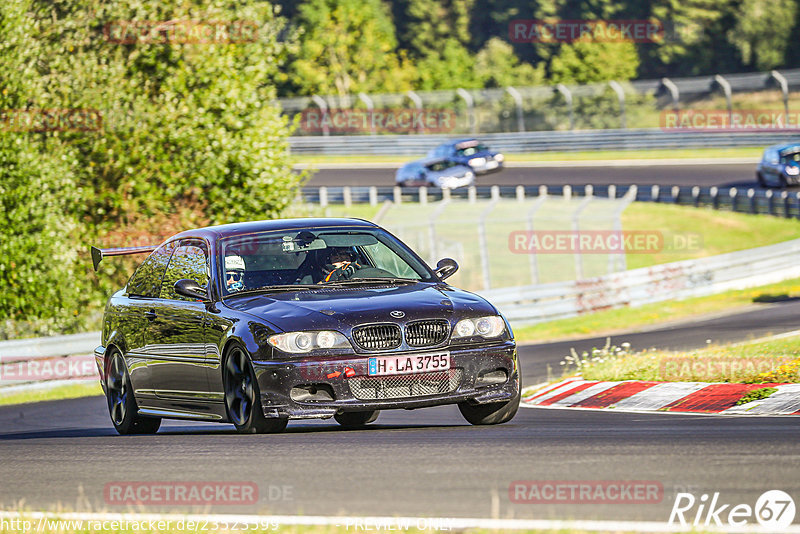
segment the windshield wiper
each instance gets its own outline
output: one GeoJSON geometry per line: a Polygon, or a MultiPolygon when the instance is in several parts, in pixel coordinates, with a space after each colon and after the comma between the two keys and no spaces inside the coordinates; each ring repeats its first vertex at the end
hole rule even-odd
{"type": "Polygon", "coordinates": [[[318,285],[335,285],[339,284],[344,285],[367,284],[385,283],[410,284],[422,281],[418,279],[409,279],[393,277],[366,277],[364,278],[354,278],[321,283],[318,285]]]}
{"type": "Polygon", "coordinates": [[[316,284],[290,284],[286,285],[273,285],[263,286],[256,288],[244,290],[228,294],[224,298],[236,296],[257,294],[262,293],[282,292],[293,291],[299,291],[313,289],[320,287],[316,284]]]}

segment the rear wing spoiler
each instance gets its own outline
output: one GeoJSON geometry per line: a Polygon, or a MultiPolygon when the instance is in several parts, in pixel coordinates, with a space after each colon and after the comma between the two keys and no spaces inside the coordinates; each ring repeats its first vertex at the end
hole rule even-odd
{"type": "Polygon", "coordinates": [[[102,249],[92,246],[91,249],[91,253],[94,270],[97,271],[100,263],[104,257],[111,256],[129,255],[153,252],[159,245],[153,245],[151,246],[125,247],[119,248],[112,248],[102,249]]]}

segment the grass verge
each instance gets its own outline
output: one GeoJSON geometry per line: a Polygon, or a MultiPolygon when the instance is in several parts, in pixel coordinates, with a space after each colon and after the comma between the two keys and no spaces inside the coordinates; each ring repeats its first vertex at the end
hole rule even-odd
{"type": "MultiPolygon", "coordinates": [[[[578,371],[585,380],[613,381],[632,380],[682,382],[778,383],[800,383],[800,335],[775,339],[766,338],[732,345],[710,346],[692,351],[678,352],[655,350],[647,350],[639,352],[630,352],[627,344],[617,347],[607,345],[579,355],[574,352],[562,362],[565,368],[565,376],[578,371]]],[[[756,398],[763,398],[771,394],[768,387],[750,393],[756,398]]]]}
{"type": "MultiPolygon", "coordinates": [[[[763,147],[742,147],[738,148],[705,148],[672,150],[666,149],[632,150],[614,150],[570,152],[546,152],[511,154],[506,154],[507,162],[540,162],[608,160],[663,159],[693,159],[697,158],[710,159],[751,157],[755,160],[760,157],[763,151],[763,147]]],[[[415,159],[422,158],[424,154],[408,156],[354,155],[341,156],[331,155],[298,155],[293,158],[295,163],[312,165],[317,164],[335,163],[339,164],[350,163],[394,163],[401,164],[415,159]]]]}
{"type": "Polygon", "coordinates": [[[98,395],[102,395],[102,390],[98,381],[93,381],[77,384],[66,384],[44,389],[35,389],[20,391],[4,394],[0,390],[0,405],[10,405],[53,400],[59,400],[98,395]]]}
{"type": "Polygon", "coordinates": [[[623,308],[598,312],[581,316],[516,328],[514,332],[518,342],[540,342],[558,339],[605,335],[622,331],[634,331],[640,328],[666,322],[692,318],[704,315],[729,311],[756,303],[775,302],[800,297],[800,278],[743,290],[734,290],[714,295],[649,304],[634,308],[623,308]]]}

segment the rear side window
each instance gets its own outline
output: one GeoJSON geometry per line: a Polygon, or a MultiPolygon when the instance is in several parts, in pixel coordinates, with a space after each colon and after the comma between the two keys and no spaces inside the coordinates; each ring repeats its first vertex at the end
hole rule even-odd
{"type": "Polygon", "coordinates": [[[152,253],[139,267],[130,279],[127,286],[128,294],[133,296],[150,297],[157,297],[159,294],[161,283],[175,245],[174,243],[167,243],[152,253]]]}
{"type": "Polygon", "coordinates": [[[174,290],[174,283],[182,279],[190,279],[196,281],[202,287],[207,287],[209,276],[209,267],[205,244],[198,242],[182,242],[172,255],[161,285],[160,297],[166,299],[190,301],[194,299],[178,295],[174,290]]]}

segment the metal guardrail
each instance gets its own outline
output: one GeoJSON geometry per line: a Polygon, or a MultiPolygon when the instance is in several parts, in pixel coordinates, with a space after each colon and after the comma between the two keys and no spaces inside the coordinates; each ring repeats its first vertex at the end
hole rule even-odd
{"type": "MultiPolygon", "coordinates": [[[[557,151],[624,150],[687,148],[724,148],[762,146],[789,141],[798,137],[798,131],[785,130],[729,132],[675,132],[658,129],[615,129],[607,130],[545,131],[510,133],[480,134],[480,139],[494,149],[507,153],[519,153],[557,151]]],[[[437,145],[453,139],[454,135],[355,135],[351,136],[309,136],[288,138],[293,154],[364,155],[398,155],[421,156],[437,145]]]]}
{"type": "Polygon", "coordinates": [[[694,260],[688,260],[626,271],[591,279],[485,291],[480,293],[498,307],[512,323],[519,325],[575,316],[596,311],[627,306],[633,307],[668,300],[709,295],[720,292],[757,286],[800,276],[800,239],[774,245],[694,260]]]}
{"type": "Polygon", "coordinates": [[[681,186],[593,185],[589,184],[584,186],[556,185],[482,186],[452,190],[433,188],[406,188],[387,186],[306,187],[300,192],[305,202],[327,206],[334,204],[350,205],[360,203],[378,205],[387,202],[415,202],[422,203],[453,199],[527,198],[540,196],[544,194],[570,196],[593,196],[605,198],[621,198],[630,192],[636,201],[665,203],[697,207],[705,207],[754,214],[764,214],[788,218],[800,218],[800,192],[794,191],[754,188],[681,186]]]}

